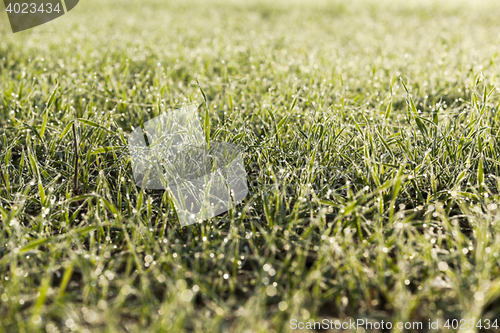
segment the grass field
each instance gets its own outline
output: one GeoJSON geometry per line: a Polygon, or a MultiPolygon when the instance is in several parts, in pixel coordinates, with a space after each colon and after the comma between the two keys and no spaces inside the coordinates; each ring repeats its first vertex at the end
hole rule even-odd
{"type": "Polygon", "coordinates": [[[254,1],[117,1],[82,0],[78,7],[60,19],[25,32],[12,35],[5,12],[0,15],[0,332],[289,332],[291,321],[369,319],[395,322],[424,322],[423,329],[404,330],[410,332],[426,332],[429,319],[444,325],[447,319],[482,319],[482,323],[471,331],[500,332],[492,325],[500,316],[500,112],[500,3],[496,1],[374,1],[368,0],[254,1]],[[235,143],[243,147],[249,190],[246,200],[226,213],[196,226],[180,227],[166,192],[141,189],[134,185],[127,147],[130,130],[160,114],[185,103],[195,103],[202,118],[208,110],[210,139],[235,143]]]}

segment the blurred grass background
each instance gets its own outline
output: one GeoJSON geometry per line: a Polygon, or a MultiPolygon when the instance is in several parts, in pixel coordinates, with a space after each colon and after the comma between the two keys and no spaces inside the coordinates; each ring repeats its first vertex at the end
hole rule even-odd
{"type": "Polygon", "coordinates": [[[0,15],[0,212],[0,330],[7,332],[274,332],[290,332],[290,320],[347,320],[351,318],[399,321],[419,321],[455,319],[482,318],[482,331],[500,331],[492,327],[485,329],[484,319],[500,319],[499,236],[499,86],[500,3],[493,1],[272,1],[82,1],[74,10],[57,20],[22,33],[12,34],[5,14],[0,15]],[[134,185],[126,145],[130,129],[182,103],[196,103],[204,116],[203,100],[196,79],[208,96],[211,139],[236,143],[244,147],[250,193],[245,202],[225,214],[195,226],[180,228],[165,191],[143,191],[134,185]],[[77,171],[72,123],[76,124],[80,164],[77,171]],[[78,192],[72,184],[75,171],[79,179],[78,192]]]}

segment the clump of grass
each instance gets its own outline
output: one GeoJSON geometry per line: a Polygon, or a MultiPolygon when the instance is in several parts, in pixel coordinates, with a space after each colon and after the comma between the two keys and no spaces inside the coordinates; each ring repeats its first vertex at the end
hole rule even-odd
{"type": "MultiPolygon", "coordinates": [[[[35,30],[0,38],[0,118],[3,125],[0,140],[0,328],[7,332],[212,331],[255,332],[290,331],[290,320],[365,318],[376,320],[418,321],[499,317],[499,144],[498,35],[499,3],[483,0],[472,3],[395,4],[388,2],[238,2],[230,0],[216,3],[108,2],[85,1],[70,14],[35,30]],[[209,139],[236,143],[244,148],[250,192],[244,203],[220,216],[195,226],[180,228],[167,192],[145,190],[134,186],[127,149],[127,134],[140,124],[181,103],[198,103],[209,139]]],[[[0,21],[0,31],[9,28],[0,21]]]]}

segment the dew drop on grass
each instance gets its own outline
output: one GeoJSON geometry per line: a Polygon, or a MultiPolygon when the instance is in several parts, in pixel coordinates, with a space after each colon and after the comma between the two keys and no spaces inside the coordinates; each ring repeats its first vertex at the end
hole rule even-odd
{"type": "Polygon", "coordinates": [[[283,301],[282,301],[278,304],[278,309],[279,307],[280,311],[284,311],[287,310],[288,307],[287,302],[283,301]]]}
{"type": "Polygon", "coordinates": [[[275,286],[273,285],[268,285],[270,286],[266,287],[266,294],[271,297],[275,296],[277,294],[277,290],[275,286]]]}
{"type": "Polygon", "coordinates": [[[438,264],[438,269],[441,271],[446,271],[448,268],[448,264],[446,262],[442,261],[438,264]]]}

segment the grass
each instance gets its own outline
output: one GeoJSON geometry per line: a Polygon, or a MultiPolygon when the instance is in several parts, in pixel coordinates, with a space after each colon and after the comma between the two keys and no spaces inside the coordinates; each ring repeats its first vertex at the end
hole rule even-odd
{"type": "Polygon", "coordinates": [[[0,214],[0,332],[289,332],[291,321],[367,319],[397,322],[456,319],[500,319],[500,177],[499,2],[485,0],[447,2],[443,0],[405,3],[392,1],[230,1],[84,1],[61,19],[13,36],[4,15],[0,17],[0,214]],[[196,103],[203,118],[206,110],[200,86],[207,97],[210,139],[236,143],[244,149],[250,192],[244,202],[227,213],[195,226],[180,228],[166,192],[140,189],[134,185],[127,148],[127,133],[148,120],[183,103],[196,103]]]}

